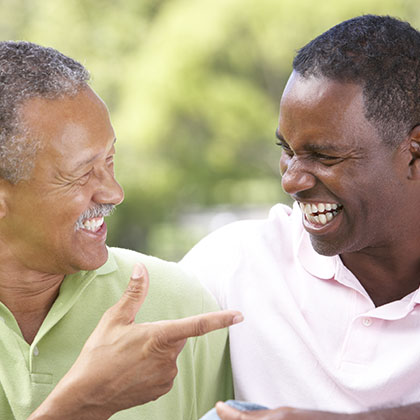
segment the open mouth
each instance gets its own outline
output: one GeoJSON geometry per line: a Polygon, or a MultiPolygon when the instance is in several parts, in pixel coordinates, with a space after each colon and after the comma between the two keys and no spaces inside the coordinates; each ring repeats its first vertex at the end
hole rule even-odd
{"type": "Polygon", "coordinates": [[[80,228],[94,233],[98,232],[101,228],[104,223],[104,217],[97,217],[95,218],[85,219],[81,224],[80,228]]]}
{"type": "Polygon", "coordinates": [[[316,203],[318,204],[310,203],[305,203],[299,202],[299,206],[307,221],[313,224],[321,225],[325,225],[333,220],[339,213],[343,207],[341,204],[335,203],[316,203]]]}

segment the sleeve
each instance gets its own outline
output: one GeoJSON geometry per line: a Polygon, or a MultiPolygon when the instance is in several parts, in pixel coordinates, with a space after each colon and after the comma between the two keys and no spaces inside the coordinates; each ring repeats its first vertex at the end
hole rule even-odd
{"type": "MultiPolygon", "coordinates": [[[[195,420],[203,415],[214,406],[217,401],[223,401],[233,398],[233,388],[232,373],[230,361],[228,339],[228,329],[218,330],[197,338],[194,347],[195,382],[196,416],[190,420],[195,420]]],[[[219,309],[213,298],[208,293],[204,291],[202,312],[209,312],[219,309]]]]}

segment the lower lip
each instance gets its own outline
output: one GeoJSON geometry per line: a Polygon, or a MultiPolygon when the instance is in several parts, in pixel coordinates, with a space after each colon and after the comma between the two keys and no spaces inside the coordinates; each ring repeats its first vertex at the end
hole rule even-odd
{"type": "Polygon", "coordinates": [[[107,227],[105,222],[104,222],[99,229],[95,232],[85,229],[80,229],[80,231],[96,240],[100,240],[104,241],[106,239],[107,233],[107,227]]]}
{"type": "Polygon", "coordinates": [[[303,224],[306,231],[311,234],[318,235],[322,235],[330,233],[337,229],[343,217],[341,209],[338,214],[330,221],[325,224],[326,225],[320,224],[314,224],[308,221],[304,214],[302,212],[303,224]]]}

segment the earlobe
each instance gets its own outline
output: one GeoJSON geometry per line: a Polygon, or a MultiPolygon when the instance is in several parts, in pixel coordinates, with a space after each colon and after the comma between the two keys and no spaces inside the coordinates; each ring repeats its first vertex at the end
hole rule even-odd
{"type": "Polygon", "coordinates": [[[411,159],[409,165],[408,179],[415,180],[420,180],[420,126],[417,126],[411,131],[409,139],[410,139],[409,151],[411,155],[411,159]]]}
{"type": "Polygon", "coordinates": [[[408,178],[412,180],[420,180],[420,159],[416,158],[418,159],[413,159],[411,163],[410,164],[409,170],[409,174],[408,178]]]}
{"type": "Polygon", "coordinates": [[[0,178],[0,219],[2,219],[6,216],[8,207],[7,204],[7,182],[0,178]]]}

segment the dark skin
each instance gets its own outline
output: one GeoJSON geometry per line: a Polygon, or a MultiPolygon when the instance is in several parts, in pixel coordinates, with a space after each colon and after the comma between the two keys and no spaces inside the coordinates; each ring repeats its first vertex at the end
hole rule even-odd
{"type": "Polygon", "coordinates": [[[414,420],[419,418],[420,408],[420,404],[415,404],[403,407],[380,410],[354,414],[332,413],[321,411],[304,410],[287,407],[282,407],[270,410],[246,411],[240,411],[220,402],[216,406],[217,412],[221,420],[395,420],[402,419],[407,420],[411,419],[414,420]]]}
{"type": "MultiPolygon", "coordinates": [[[[280,162],[283,189],[297,201],[304,204],[334,203],[343,207],[333,220],[326,224],[310,222],[302,212],[302,223],[311,236],[311,242],[317,252],[326,255],[340,255],[343,262],[360,281],[376,307],[402,298],[419,287],[420,257],[420,219],[418,211],[420,207],[420,127],[416,125],[397,147],[388,146],[382,141],[374,126],[364,117],[362,88],[358,85],[340,83],[321,78],[304,78],[293,72],[282,97],[277,135],[283,151],[280,162]]],[[[220,402],[216,407],[220,420],[379,420],[420,419],[420,403],[388,409],[375,410],[352,414],[336,413],[287,407],[256,411],[240,411],[220,402]]]]}
{"type": "Polygon", "coordinates": [[[280,163],[283,187],[297,202],[306,203],[330,202],[341,204],[343,208],[334,220],[324,226],[310,224],[303,218],[304,227],[309,232],[314,249],[322,255],[340,255],[344,263],[355,275],[368,293],[375,305],[379,306],[403,297],[419,287],[420,253],[417,240],[420,236],[420,223],[417,210],[420,204],[420,162],[419,158],[420,126],[415,127],[398,147],[389,146],[383,142],[375,128],[364,116],[362,88],[357,85],[340,83],[325,79],[304,79],[293,73],[281,101],[278,134],[283,151],[280,163]]]}
{"type": "MultiPolygon", "coordinates": [[[[366,248],[357,253],[346,253],[341,255],[343,262],[356,275],[377,307],[402,298],[419,287],[420,257],[415,251],[418,247],[418,237],[415,233],[419,232],[420,224],[414,216],[410,219],[409,227],[413,230],[414,235],[405,235],[397,246],[366,248]]],[[[416,126],[401,145],[400,150],[406,157],[406,165],[407,179],[414,188],[413,194],[415,198],[420,175],[420,126],[416,126]]]]}

